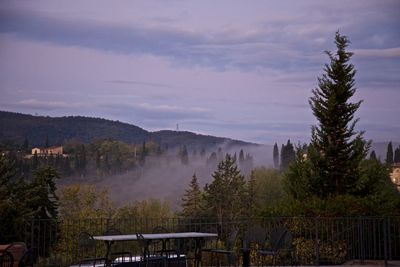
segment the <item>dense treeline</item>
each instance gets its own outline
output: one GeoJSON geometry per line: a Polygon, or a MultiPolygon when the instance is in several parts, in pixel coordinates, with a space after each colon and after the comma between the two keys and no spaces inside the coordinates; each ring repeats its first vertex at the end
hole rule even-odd
{"type": "MultiPolygon", "coordinates": [[[[199,150],[190,150],[184,145],[177,149],[169,149],[168,146],[162,146],[154,142],[144,142],[136,144],[128,144],[121,141],[109,139],[97,139],[88,144],[84,144],[76,140],[67,141],[63,146],[64,154],[48,154],[44,155],[32,154],[30,148],[22,149],[19,146],[1,145],[0,150],[4,155],[15,163],[18,174],[28,179],[32,177],[32,173],[36,170],[43,167],[49,166],[57,170],[61,177],[77,176],[106,177],[125,173],[139,168],[148,167],[152,168],[161,164],[176,161],[189,166],[193,161],[201,162],[210,168],[215,167],[223,158],[223,150],[220,146],[216,151],[208,150],[204,147],[199,150]]],[[[239,159],[240,167],[248,174],[253,167],[253,157],[248,153],[245,154],[242,148],[239,153],[239,159]]]]}

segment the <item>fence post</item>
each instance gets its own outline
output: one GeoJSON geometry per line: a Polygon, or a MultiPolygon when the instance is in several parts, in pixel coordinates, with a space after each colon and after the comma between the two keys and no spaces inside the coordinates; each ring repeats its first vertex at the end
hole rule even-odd
{"type": "Polygon", "coordinates": [[[388,266],[388,255],[387,251],[388,247],[388,225],[389,227],[388,217],[384,217],[383,219],[384,235],[384,263],[385,267],[388,266]]]}
{"type": "Polygon", "coordinates": [[[30,230],[31,234],[30,232],[31,242],[31,248],[37,247],[38,253],[40,248],[38,247],[40,246],[35,246],[34,241],[35,240],[34,233],[34,219],[30,219],[29,222],[30,220],[30,230]]]}
{"type": "Polygon", "coordinates": [[[319,229],[318,224],[319,226],[318,218],[313,219],[315,220],[315,230],[316,246],[316,264],[314,265],[319,266],[320,254],[319,256],[320,251],[319,242],[319,235],[318,231],[319,229]]]}
{"type": "Polygon", "coordinates": [[[364,250],[364,243],[363,234],[364,228],[362,227],[363,223],[362,218],[360,215],[358,218],[358,234],[359,252],[360,264],[364,264],[365,259],[364,250]]]}

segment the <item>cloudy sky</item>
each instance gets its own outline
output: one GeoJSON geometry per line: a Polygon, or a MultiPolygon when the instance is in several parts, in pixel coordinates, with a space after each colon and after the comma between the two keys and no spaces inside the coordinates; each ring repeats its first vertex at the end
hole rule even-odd
{"type": "Polygon", "coordinates": [[[308,104],[312,89],[317,86],[317,79],[328,60],[324,50],[334,50],[333,38],[337,29],[351,40],[349,50],[355,53],[352,62],[357,69],[356,84],[358,89],[353,101],[365,100],[357,114],[361,118],[357,128],[365,130],[367,139],[400,141],[400,1],[377,0],[373,1],[230,1],[182,1],[178,0],[148,1],[94,1],[40,1],[0,1],[0,110],[52,116],[80,115],[106,118],[131,123],[148,130],[175,129],[179,123],[179,129],[267,144],[290,140],[304,142],[309,140],[310,126],[316,123],[308,104]]]}

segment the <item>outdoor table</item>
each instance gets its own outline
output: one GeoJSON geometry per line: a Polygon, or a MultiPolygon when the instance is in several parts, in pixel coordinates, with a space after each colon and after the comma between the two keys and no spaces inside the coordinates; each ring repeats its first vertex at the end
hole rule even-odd
{"type": "MultiPolygon", "coordinates": [[[[195,239],[195,260],[196,266],[200,266],[201,258],[201,249],[202,241],[206,238],[217,238],[218,234],[214,233],[192,232],[178,232],[176,233],[160,233],[146,234],[142,234],[144,240],[147,240],[148,244],[153,240],[161,240],[165,245],[166,240],[175,239],[195,239]]],[[[127,234],[125,235],[112,235],[94,236],[93,238],[96,240],[101,240],[106,242],[107,249],[106,250],[106,258],[108,259],[112,244],[119,241],[133,241],[137,240],[137,234],[127,234]]]]}

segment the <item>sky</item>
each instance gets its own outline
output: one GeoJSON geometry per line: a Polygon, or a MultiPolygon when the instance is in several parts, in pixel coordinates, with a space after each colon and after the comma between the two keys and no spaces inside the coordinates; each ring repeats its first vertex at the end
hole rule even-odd
{"type": "Polygon", "coordinates": [[[0,110],[47,116],[63,116],[78,115],[103,118],[130,123],[151,131],[164,129],[189,131],[265,144],[282,143],[289,139],[295,142],[309,142],[311,126],[317,123],[308,104],[312,89],[316,88],[324,67],[329,60],[324,51],[335,51],[334,37],[337,30],[351,41],[348,51],[355,53],[351,60],[357,71],[355,78],[357,90],[352,102],[364,100],[356,115],[360,119],[356,129],[365,132],[365,138],[377,141],[400,141],[400,1],[379,0],[297,1],[280,0],[276,1],[185,1],[175,0],[111,1],[93,0],[71,1],[6,1],[0,0],[0,110]]]}

